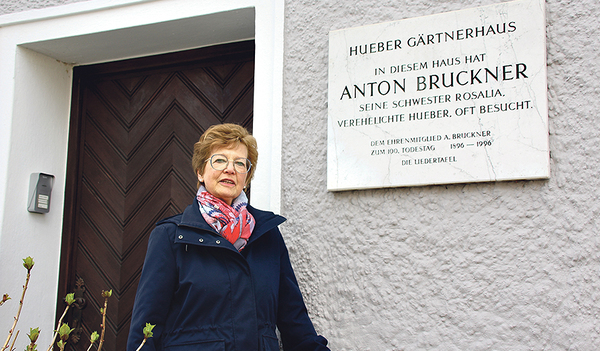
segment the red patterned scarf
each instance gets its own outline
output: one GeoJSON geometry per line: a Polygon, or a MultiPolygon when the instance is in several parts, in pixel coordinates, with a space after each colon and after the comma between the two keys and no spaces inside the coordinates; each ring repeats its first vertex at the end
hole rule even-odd
{"type": "Polygon", "coordinates": [[[209,224],[226,239],[233,244],[236,249],[240,251],[244,248],[255,226],[255,221],[253,217],[247,210],[248,201],[244,191],[232,202],[232,206],[227,205],[225,202],[211,194],[202,185],[198,190],[197,196],[200,211],[207,223],[209,224]]]}

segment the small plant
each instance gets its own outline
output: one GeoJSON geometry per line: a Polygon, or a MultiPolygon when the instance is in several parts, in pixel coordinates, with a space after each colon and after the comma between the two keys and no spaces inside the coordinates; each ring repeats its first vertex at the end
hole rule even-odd
{"type": "Polygon", "coordinates": [[[40,332],[39,328],[34,328],[36,329],[30,328],[30,333],[28,334],[29,340],[30,338],[30,343],[27,347],[25,351],[37,351],[37,349],[36,342],[39,336],[40,332]]]}
{"type": "Polygon", "coordinates": [[[73,329],[69,327],[67,323],[63,323],[59,329],[58,332],[60,339],[57,343],[57,345],[61,351],[63,351],[69,338],[70,333],[74,330],[73,329]]]}
{"type": "MultiPolygon", "coordinates": [[[[75,301],[74,297],[74,293],[70,293],[65,297],[65,301],[67,305],[63,313],[58,322],[58,325],[61,325],[62,321],[66,315],[70,307],[75,301]]],[[[48,351],[50,351],[59,333],[59,330],[56,330],[55,332],[51,343],[47,350],[48,351]]]]}
{"type": "MultiPolygon", "coordinates": [[[[9,329],[9,334],[1,350],[2,351],[6,350],[9,346],[10,340],[12,337],[22,310],[25,293],[27,289],[30,280],[31,274],[31,270],[35,263],[31,257],[26,257],[28,258],[23,259],[23,265],[27,270],[26,282],[25,282],[19,304],[19,307],[12,326],[10,330],[9,329]]],[[[3,298],[3,303],[9,299],[8,295],[6,293],[3,298]]],[[[11,349],[12,351],[12,344],[11,349]]],[[[16,341],[16,335],[15,338],[16,341]]],[[[14,346],[14,340],[13,343],[14,346]]]]}
{"type": "Polygon", "coordinates": [[[101,334],[98,349],[98,351],[101,351],[104,341],[105,332],[106,328],[106,313],[108,302],[108,298],[112,296],[112,290],[106,291],[102,290],[102,296],[105,299],[103,308],[101,308],[102,317],[101,334]]]}
{"type": "Polygon", "coordinates": [[[139,346],[136,351],[140,351],[143,346],[146,342],[148,338],[153,337],[153,333],[152,331],[155,326],[148,323],[146,323],[146,325],[143,329],[144,338],[139,346]]]}
{"type": "MultiPolygon", "coordinates": [[[[27,275],[25,284],[24,284],[18,310],[8,336],[3,346],[0,351],[14,351],[14,345],[18,337],[19,331],[14,332],[20,316],[23,305],[24,298],[31,276],[31,271],[35,263],[31,257],[28,257],[23,260],[23,265],[27,270],[27,275]]],[[[69,327],[67,323],[62,322],[68,311],[75,301],[74,294],[70,293],[65,298],[66,306],[64,311],[58,322],[59,327],[55,332],[51,344],[46,351],[51,351],[58,336],[59,339],[56,344],[61,351],[64,350],[70,335],[73,329],[69,327]]],[[[104,299],[104,306],[101,310],[102,315],[101,336],[95,330],[90,336],[90,344],[87,351],[90,351],[94,343],[99,340],[98,351],[101,351],[103,345],[106,327],[106,312],[108,305],[108,298],[112,296],[112,290],[107,291],[102,291],[102,296],[104,299]]],[[[30,332],[28,335],[30,342],[25,349],[25,351],[37,351],[37,347],[36,343],[40,333],[39,328],[30,328],[30,332]]],[[[148,322],[143,330],[144,338],[137,350],[141,350],[148,338],[152,337],[152,330],[155,325],[150,325],[148,322]]],[[[0,301],[0,306],[12,298],[5,293],[0,301]]]]}
{"type": "Polygon", "coordinates": [[[90,344],[87,350],[88,351],[90,351],[94,343],[98,340],[99,336],[99,335],[95,330],[90,336],[90,344]]]}

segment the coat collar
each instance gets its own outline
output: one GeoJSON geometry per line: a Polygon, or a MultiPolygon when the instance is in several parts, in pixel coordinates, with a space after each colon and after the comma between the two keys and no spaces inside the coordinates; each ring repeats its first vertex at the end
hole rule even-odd
{"type": "MultiPolygon", "coordinates": [[[[188,206],[181,215],[166,219],[158,223],[168,222],[175,223],[178,227],[175,239],[175,243],[180,243],[198,245],[203,245],[233,247],[228,241],[220,236],[204,219],[200,212],[197,199],[194,199],[194,203],[188,206]]],[[[249,245],[270,230],[283,223],[287,219],[272,212],[259,210],[249,205],[247,208],[254,218],[256,223],[252,234],[248,242],[249,245]]]]}

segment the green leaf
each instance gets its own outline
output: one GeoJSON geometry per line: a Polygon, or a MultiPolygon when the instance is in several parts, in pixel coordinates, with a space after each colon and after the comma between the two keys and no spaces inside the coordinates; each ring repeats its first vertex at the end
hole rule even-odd
{"type": "Polygon", "coordinates": [[[58,333],[59,333],[60,338],[65,341],[68,340],[69,335],[72,330],[66,323],[63,323],[59,329],[58,333]]]}
{"type": "Polygon", "coordinates": [[[74,293],[70,293],[66,295],[65,300],[65,301],[67,304],[69,306],[75,302],[74,293]]]}
{"type": "Polygon", "coordinates": [[[4,294],[1,301],[0,302],[0,306],[10,299],[11,299],[9,295],[8,294],[4,294]]]}
{"type": "Polygon", "coordinates": [[[100,335],[95,331],[91,334],[90,338],[90,342],[91,344],[95,343],[98,339],[100,335]]]}
{"type": "Polygon", "coordinates": [[[35,263],[31,257],[29,255],[27,258],[23,259],[23,265],[27,270],[31,270],[33,267],[35,263]]]}
{"type": "Polygon", "coordinates": [[[31,333],[27,334],[31,342],[31,343],[35,343],[37,340],[39,336],[40,332],[39,327],[34,329],[32,328],[30,328],[30,332],[31,333]]]}
{"type": "Polygon", "coordinates": [[[151,325],[150,323],[146,323],[145,329],[144,327],[143,329],[143,333],[146,339],[147,338],[153,337],[153,331],[152,333],[153,328],[157,325],[151,325]]]}

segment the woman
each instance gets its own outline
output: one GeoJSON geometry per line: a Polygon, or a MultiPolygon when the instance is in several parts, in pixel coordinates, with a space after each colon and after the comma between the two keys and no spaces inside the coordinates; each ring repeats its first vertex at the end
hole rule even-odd
{"type": "Polygon", "coordinates": [[[277,226],[285,221],[283,217],[251,207],[243,190],[249,183],[255,171],[258,154],[255,139],[243,127],[232,124],[223,124],[210,127],[195,145],[192,165],[197,176],[199,188],[193,204],[187,207],[183,213],[160,221],[150,236],[147,253],[135,301],[128,344],[128,351],[135,351],[143,339],[142,330],[146,323],[155,324],[153,335],[141,350],[195,350],[278,351],[279,347],[275,328],[279,329],[285,350],[328,351],[326,338],[317,335],[310,320],[289,260],[287,249],[277,226]]]}

